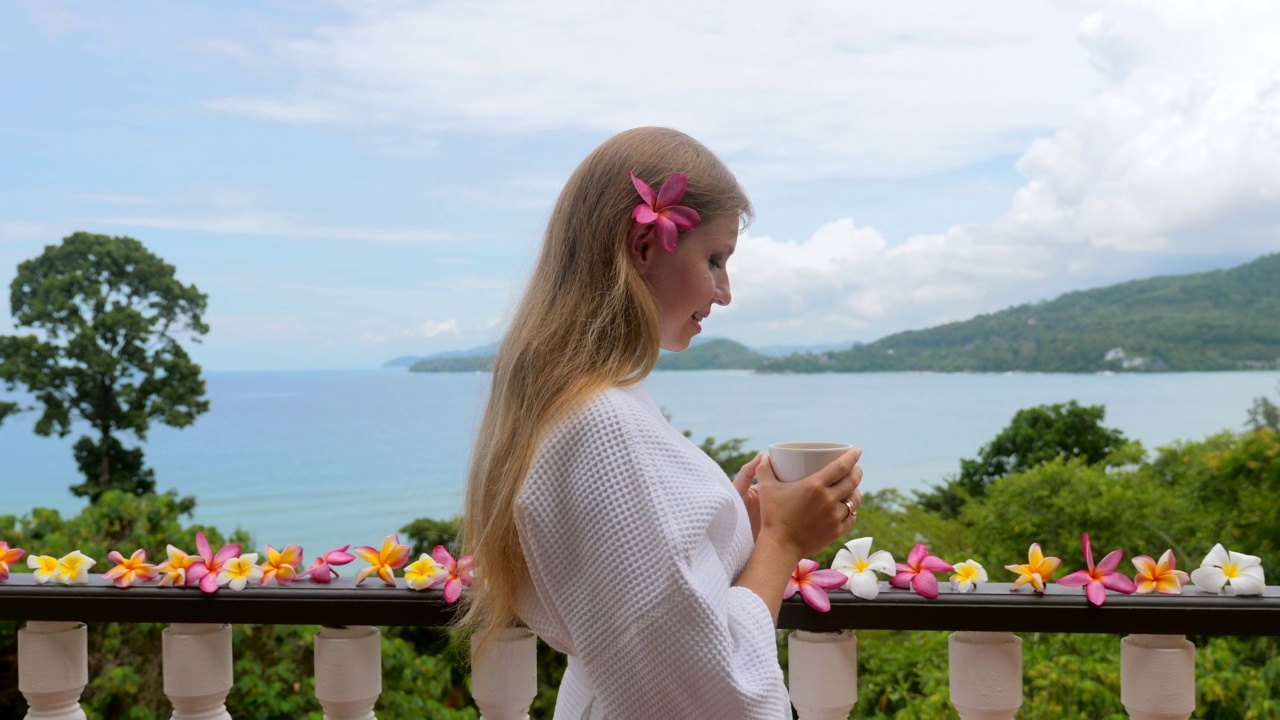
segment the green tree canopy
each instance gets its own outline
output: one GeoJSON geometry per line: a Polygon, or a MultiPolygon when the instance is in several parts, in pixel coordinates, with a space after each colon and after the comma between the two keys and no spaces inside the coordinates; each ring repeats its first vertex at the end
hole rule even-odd
{"type": "Polygon", "coordinates": [[[1105,406],[1082,406],[1073,400],[1066,403],[1037,406],[1017,411],[1009,424],[990,442],[981,448],[977,459],[961,459],[961,473],[944,486],[919,495],[918,500],[923,507],[953,518],[968,499],[982,498],[994,480],[1041,466],[1057,458],[1079,458],[1089,465],[1101,462],[1129,445],[1121,431],[1104,427],[1105,406]]]}
{"type": "MultiPolygon", "coordinates": [[[[43,412],[33,428],[41,436],[68,436],[74,422],[84,421],[92,430],[74,445],[74,457],[86,481],[71,490],[94,501],[108,488],[139,494],[154,490],[154,472],[144,467],[142,449],[125,447],[118,436],[130,432],[143,442],[153,421],[184,428],[209,408],[199,366],[191,360],[174,335],[189,332],[194,343],[209,330],[202,318],[208,297],[175,279],[175,269],[134,239],[77,232],[20,265],[10,288],[10,305],[17,329],[34,331],[26,335],[0,336],[0,377],[11,391],[24,385],[43,412]]],[[[11,403],[0,408],[0,419],[18,409],[11,403]]]]}

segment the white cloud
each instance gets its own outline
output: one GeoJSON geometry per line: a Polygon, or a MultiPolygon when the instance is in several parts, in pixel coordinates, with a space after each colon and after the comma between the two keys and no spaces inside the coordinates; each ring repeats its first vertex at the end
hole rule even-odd
{"type": "Polygon", "coordinates": [[[421,332],[422,336],[429,339],[448,334],[453,335],[460,335],[460,330],[457,321],[453,319],[442,321],[437,321],[429,320],[425,321],[421,327],[421,332]]]}
{"type": "Polygon", "coordinates": [[[1134,0],[1114,3],[1081,23],[1080,37],[1105,80],[1054,136],[1033,142],[1017,164],[1027,183],[1013,197],[1009,213],[989,221],[896,241],[846,219],[825,225],[803,242],[743,236],[733,264],[735,300],[722,332],[756,342],[818,341],[852,336],[870,339],[907,327],[924,327],[1097,284],[1119,265],[1134,269],[1171,255],[1247,256],[1280,250],[1280,5],[1253,3],[1192,4],[1134,0]]]}
{"type": "Polygon", "coordinates": [[[208,107],[216,111],[287,123],[334,123],[354,127],[411,128],[429,134],[446,131],[516,133],[568,129],[610,132],[641,124],[668,124],[687,130],[733,158],[740,172],[775,179],[823,176],[902,176],[936,171],[1020,150],[1030,138],[1062,123],[1088,89],[1093,77],[1073,36],[1075,25],[1095,2],[1033,3],[990,0],[960,4],[930,0],[903,5],[843,3],[801,5],[753,0],[731,4],[702,0],[680,4],[677,20],[644,5],[615,0],[587,5],[572,0],[471,2],[448,0],[427,5],[345,3],[350,22],[317,28],[305,38],[270,38],[249,67],[274,58],[281,70],[263,77],[292,73],[293,81],[273,92],[210,99],[208,107]]]}

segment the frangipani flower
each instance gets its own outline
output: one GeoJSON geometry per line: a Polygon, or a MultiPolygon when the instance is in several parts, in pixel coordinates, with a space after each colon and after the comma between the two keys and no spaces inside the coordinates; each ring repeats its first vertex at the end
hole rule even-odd
{"type": "Polygon", "coordinates": [[[7,580],[10,573],[10,565],[19,561],[25,554],[25,550],[17,548],[10,548],[7,542],[0,541],[0,582],[7,580]]]}
{"type": "Polygon", "coordinates": [[[267,559],[261,566],[262,573],[260,584],[265,586],[275,579],[279,585],[285,585],[293,581],[296,576],[296,567],[301,564],[304,558],[303,549],[300,545],[289,545],[282,551],[277,551],[270,545],[264,546],[267,559]]]}
{"type": "Polygon", "coordinates": [[[934,572],[953,571],[953,567],[940,558],[930,555],[924,543],[917,543],[909,554],[907,563],[897,563],[898,573],[888,581],[891,586],[902,589],[910,588],[922,596],[931,599],[936,599],[938,595],[938,583],[934,572]]]}
{"type": "Polygon", "coordinates": [[[1116,571],[1123,556],[1123,550],[1116,550],[1106,555],[1098,565],[1094,564],[1089,538],[1086,532],[1082,537],[1082,544],[1088,569],[1075,572],[1061,578],[1056,582],[1060,585],[1070,587],[1085,586],[1087,599],[1091,603],[1099,607],[1104,603],[1107,589],[1126,594],[1132,594],[1137,589],[1132,580],[1116,571]]]}
{"type": "Polygon", "coordinates": [[[257,564],[259,557],[257,553],[248,553],[237,557],[228,559],[223,565],[216,578],[217,586],[229,586],[232,591],[241,591],[250,582],[259,578],[263,575],[263,570],[257,564]]]}
{"type": "Polygon", "coordinates": [[[442,545],[438,545],[433,549],[432,558],[443,567],[445,574],[443,593],[444,600],[448,603],[454,603],[459,597],[463,587],[470,587],[473,582],[473,558],[469,555],[459,558],[456,562],[446,548],[442,545]]]}
{"type": "Polygon", "coordinates": [[[444,567],[427,553],[422,553],[417,561],[410,564],[405,568],[404,575],[408,588],[416,590],[426,590],[446,580],[448,575],[444,567]]]}
{"type": "Polygon", "coordinates": [[[691,231],[697,228],[701,221],[700,215],[694,209],[676,204],[683,198],[688,186],[688,176],[680,171],[669,175],[663,183],[659,192],[655,194],[652,188],[643,180],[629,172],[628,174],[634,186],[644,202],[635,206],[631,216],[640,225],[654,224],[655,235],[667,252],[675,252],[677,245],[678,233],[691,231]]]}
{"type": "Polygon", "coordinates": [[[1197,587],[1207,591],[1221,594],[1227,585],[1231,586],[1235,595],[1261,595],[1265,589],[1264,572],[1258,557],[1226,551],[1221,544],[1216,544],[1202,562],[1200,567],[1191,572],[1191,580],[1197,587]]]}
{"type": "Polygon", "coordinates": [[[87,583],[87,571],[96,564],[96,560],[85,555],[78,550],[73,551],[58,559],[54,573],[54,579],[65,585],[87,583]]]}
{"type": "Polygon", "coordinates": [[[842,587],[849,580],[844,574],[836,570],[818,570],[819,565],[815,560],[801,559],[788,582],[782,599],[787,599],[799,592],[805,603],[819,612],[829,612],[830,602],[826,591],[842,587]]]}
{"type": "Polygon", "coordinates": [[[1138,556],[1131,560],[1137,571],[1135,578],[1138,593],[1149,593],[1157,591],[1163,594],[1181,594],[1182,586],[1189,582],[1189,575],[1182,571],[1176,570],[1176,559],[1171,549],[1165,551],[1158,561],[1154,561],[1148,556],[1138,556]]]}
{"type": "Polygon", "coordinates": [[[353,562],[356,557],[346,552],[350,545],[345,545],[330,551],[317,558],[308,570],[300,574],[299,578],[309,578],[312,582],[328,583],[340,574],[333,567],[347,564],[353,562]]]}
{"type": "Polygon", "coordinates": [[[202,531],[197,532],[197,544],[200,560],[190,566],[186,572],[187,585],[198,583],[201,590],[206,593],[215,593],[219,586],[218,577],[227,561],[240,555],[240,544],[226,544],[214,555],[206,537],[202,531]]]}
{"type": "Polygon", "coordinates": [[[190,567],[201,562],[201,557],[190,554],[170,544],[167,548],[167,560],[161,563],[156,569],[161,575],[158,585],[162,587],[172,584],[179,587],[187,584],[187,572],[190,567]]]}
{"type": "Polygon", "coordinates": [[[980,583],[987,582],[988,576],[984,568],[973,559],[969,559],[954,566],[955,573],[949,578],[953,590],[961,593],[970,591],[980,583]]]}
{"type": "Polygon", "coordinates": [[[1029,547],[1028,563],[1023,565],[1006,565],[1006,569],[1020,575],[1009,590],[1014,591],[1026,584],[1031,584],[1034,590],[1039,593],[1045,593],[1045,587],[1056,571],[1061,561],[1056,557],[1047,557],[1043,555],[1041,547],[1038,543],[1034,543],[1029,547]]]}
{"type": "Polygon", "coordinates": [[[33,570],[33,576],[39,584],[45,584],[57,573],[59,565],[58,559],[50,556],[40,556],[32,555],[27,558],[28,567],[33,570]]]}
{"type": "Polygon", "coordinates": [[[896,574],[895,561],[889,552],[881,550],[868,555],[873,541],[872,537],[860,537],[847,542],[834,558],[831,568],[845,576],[848,581],[842,586],[859,598],[870,600],[877,598],[880,586],[877,572],[891,577],[896,574]]]}
{"type": "Polygon", "coordinates": [[[354,549],[355,554],[362,559],[370,563],[370,567],[362,569],[358,572],[356,586],[360,585],[366,578],[375,573],[387,584],[391,586],[395,586],[394,570],[403,566],[407,563],[410,550],[408,546],[400,544],[397,535],[393,534],[385,537],[380,549],[376,550],[368,546],[364,546],[354,549]]]}
{"type": "Polygon", "coordinates": [[[103,576],[105,579],[112,580],[117,588],[126,588],[132,585],[135,581],[144,582],[151,580],[159,573],[156,566],[146,562],[146,552],[139,547],[129,558],[125,558],[117,551],[111,551],[108,556],[116,565],[103,576]]]}

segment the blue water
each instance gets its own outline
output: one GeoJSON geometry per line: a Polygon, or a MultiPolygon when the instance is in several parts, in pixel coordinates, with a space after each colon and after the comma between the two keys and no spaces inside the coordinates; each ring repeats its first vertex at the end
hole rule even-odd
{"type": "MultiPolygon", "coordinates": [[[[144,448],[161,487],[198,497],[194,520],[228,530],[241,527],[252,534],[256,546],[301,543],[312,555],[342,544],[372,544],[417,517],[447,518],[459,512],[468,457],[487,388],[487,374],[412,374],[401,371],[207,373],[211,410],[185,431],[155,425],[144,448]]],[[[1071,400],[1107,406],[1106,424],[1153,448],[1181,439],[1198,439],[1222,429],[1241,430],[1252,398],[1265,395],[1276,401],[1277,373],[1215,373],[1128,375],[990,375],[928,374],[764,375],[733,371],[655,373],[645,384],[678,428],[694,430],[695,439],[744,437],[752,449],[790,440],[840,440],[864,448],[865,488],[919,488],[942,480],[995,435],[1020,407],[1071,400]]],[[[85,504],[66,489],[78,481],[70,449],[78,434],[63,439],[34,436],[34,413],[11,418],[0,429],[0,514],[24,514],[39,505],[73,514],[85,504]]]]}

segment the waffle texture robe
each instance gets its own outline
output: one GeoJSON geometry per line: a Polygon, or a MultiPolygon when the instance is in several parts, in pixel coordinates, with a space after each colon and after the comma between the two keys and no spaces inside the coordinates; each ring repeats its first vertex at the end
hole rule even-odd
{"type": "Polygon", "coordinates": [[[774,626],[765,602],[751,590],[731,586],[754,548],[744,504],[719,466],[673,427],[641,387],[609,388],[554,428],[540,445],[517,501],[517,527],[532,581],[522,596],[522,620],[552,647],[569,655],[569,666],[559,691],[555,720],[718,718],[738,720],[791,720],[792,713],[776,651],[774,626]]]}

